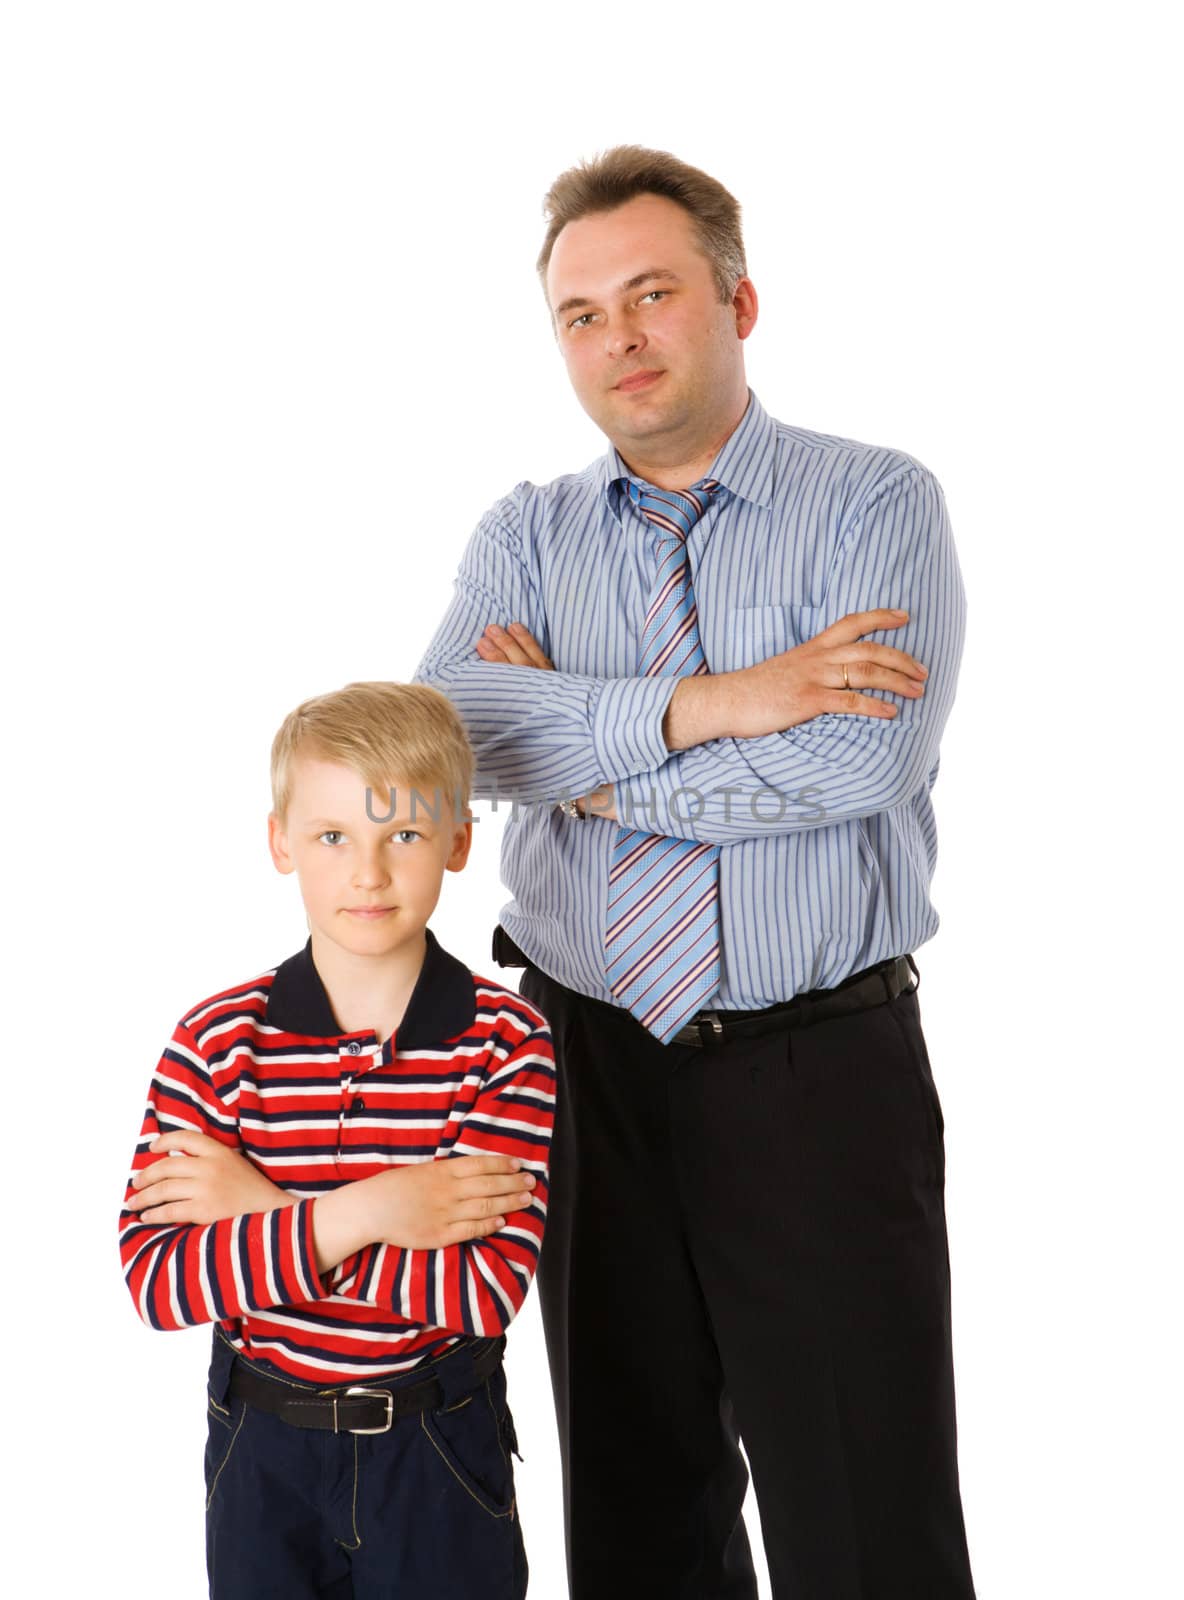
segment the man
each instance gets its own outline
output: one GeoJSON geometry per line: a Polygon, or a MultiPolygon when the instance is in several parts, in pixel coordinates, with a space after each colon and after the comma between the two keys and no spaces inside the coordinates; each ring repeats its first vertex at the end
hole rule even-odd
{"type": "Polygon", "coordinates": [[[494,941],[499,960],[527,965],[520,989],[552,1023],[559,1076],[553,1181],[539,1281],[564,1461],[569,1576],[574,1600],[751,1597],[757,1593],[740,1510],[750,1462],[777,1600],[933,1600],[973,1596],[957,1477],[941,1113],[921,1030],[911,954],[938,926],[927,894],[937,846],[929,796],[961,654],[965,601],[940,487],[912,457],[773,422],[747,388],[742,354],[758,315],[733,198],[715,180],[663,153],[622,146],[556,180],[540,266],[558,344],[579,400],[610,440],[606,457],[543,488],[524,483],[486,514],[465,552],[453,602],[418,671],[452,697],[474,742],[483,792],[515,797],[502,871],[513,895],[494,941]]]}

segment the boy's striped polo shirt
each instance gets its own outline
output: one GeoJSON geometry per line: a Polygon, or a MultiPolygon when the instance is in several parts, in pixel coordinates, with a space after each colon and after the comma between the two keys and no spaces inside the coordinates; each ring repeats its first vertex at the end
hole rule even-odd
{"type": "Polygon", "coordinates": [[[500,1333],[521,1306],[537,1263],[545,1217],[555,1078],[550,1032],[542,1015],[515,991],[473,973],[440,946],[429,928],[423,967],[397,1031],[381,1045],[374,1032],[341,1033],[313,961],[310,945],[270,972],[203,1001],[180,1021],[153,1077],[132,1173],[151,1163],[149,1145],[162,1132],[191,1129],[243,1150],[272,1181],[298,1198],[296,1204],[203,1226],[145,1223],[130,1209],[120,1213],[121,1258],[139,1315],[152,1327],[167,1329],[219,1321],[238,1350],[302,1381],[342,1382],[405,1371],[467,1336],[500,1333]],[[490,1237],[430,1251],[370,1244],[321,1277],[315,1266],[311,1212],[315,1196],[394,1165],[479,1153],[516,1156],[538,1181],[529,1206],[490,1237]]]}

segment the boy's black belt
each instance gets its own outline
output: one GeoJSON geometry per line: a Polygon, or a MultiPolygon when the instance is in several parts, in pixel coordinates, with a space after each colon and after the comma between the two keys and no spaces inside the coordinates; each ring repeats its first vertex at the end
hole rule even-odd
{"type": "MultiPolygon", "coordinates": [[[[918,986],[919,974],[912,954],[887,959],[848,977],[833,988],[808,991],[784,1003],[753,1011],[701,1009],[667,1043],[671,1045],[706,1047],[808,1025],[878,1006],[918,986]]],[[[494,931],[493,956],[502,966],[523,966],[532,964],[500,925],[494,931]]],[[[586,997],[594,1006],[608,1003],[586,997]]],[[[619,1012],[622,1008],[608,1005],[607,1009],[619,1012]]]]}
{"type": "MultiPolygon", "coordinates": [[[[334,1390],[303,1389],[264,1374],[240,1359],[234,1362],[229,1388],[230,1394],[297,1427],[343,1433],[376,1434],[388,1431],[396,1417],[439,1407],[444,1397],[443,1387],[434,1377],[417,1384],[393,1388],[377,1382],[334,1390]]],[[[474,1359],[473,1369],[478,1379],[484,1380],[495,1372],[503,1356],[504,1339],[499,1337],[474,1359]]]]}

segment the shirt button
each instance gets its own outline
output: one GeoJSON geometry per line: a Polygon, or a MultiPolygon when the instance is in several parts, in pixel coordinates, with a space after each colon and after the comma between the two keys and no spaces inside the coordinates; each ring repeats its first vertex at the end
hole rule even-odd
{"type": "Polygon", "coordinates": [[[364,1099],[359,1097],[355,1102],[353,1109],[357,1112],[364,1112],[366,1108],[366,1103],[364,1099]]]}
{"type": "Polygon", "coordinates": [[[346,1047],[347,1051],[351,1056],[355,1056],[360,1053],[361,1047],[357,1041],[352,1041],[346,1047]]]}

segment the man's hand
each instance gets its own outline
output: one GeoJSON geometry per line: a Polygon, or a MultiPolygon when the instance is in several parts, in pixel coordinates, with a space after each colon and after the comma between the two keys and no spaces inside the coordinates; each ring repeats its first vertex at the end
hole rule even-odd
{"type": "Polygon", "coordinates": [[[519,622],[510,622],[508,629],[490,623],[477,641],[476,650],[484,661],[535,667],[546,670],[555,670],[552,661],[545,655],[529,630],[519,622]]]}
{"type": "Polygon", "coordinates": [[[162,1157],[135,1174],[132,1187],[139,1192],[127,1202],[128,1209],[137,1211],[144,1221],[155,1224],[191,1223],[201,1225],[295,1203],[296,1198],[269,1181],[244,1154],[200,1133],[181,1131],[162,1134],[148,1148],[162,1157]]]}
{"type": "Polygon", "coordinates": [[[662,727],[669,750],[680,750],[721,737],[746,738],[781,732],[827,712],[890,719],[897,715],[896,706],[858,691],[877,687],[912,699],[923,695],[927,669],[909,654],[884,644],[859,642],[867,633],[903,626],[908,614],[886,609],[849,614],[802,644],[748,668],[725,673],[679,679],[662,727]]]}
{"type": "Polygon", "coordinates": [[[619,820],[616,809],[614,784],[605,784],[586,795],[576,798],[576,804],[581,814],[586,818],[590,816],[606,818],[615,821],[619,820]]]}
{"type": "MultiPolygon", "coordinates": [[[[529,630],[519,622],[512,622],[507,629],[490,623],[476,643],[477,653],[487,662],[529,666],[545,670],[554,670],[553,664],[543,651],[529,630]]],[[[617,820],[614,787],[607,783],[587,795],[576,798],[576,803],[582,814],[617,820]]]]}

